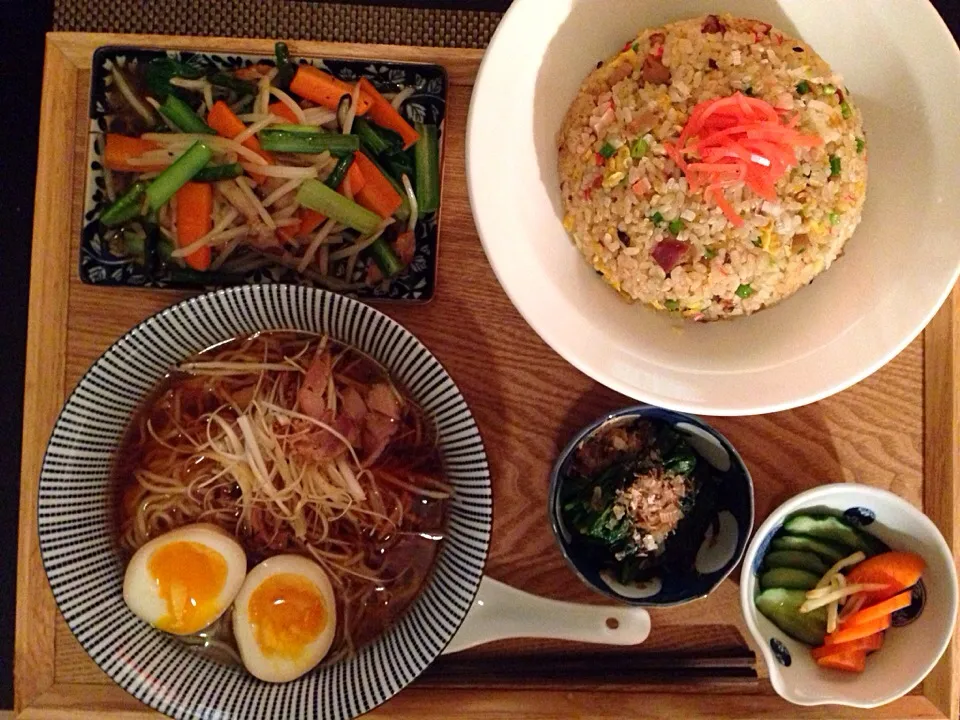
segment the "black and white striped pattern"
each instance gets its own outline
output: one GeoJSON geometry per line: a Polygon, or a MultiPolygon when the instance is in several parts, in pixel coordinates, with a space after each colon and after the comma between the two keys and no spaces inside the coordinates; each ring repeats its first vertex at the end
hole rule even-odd
{"type": "Polygon", "coordinates": [[[467,614],[481,579],[490,536],[492,510],[490,477],[485,451],[475,422],[458,388],[434,356],[408,331],[378,311],[356,301],[320,290],[286,284],[237,287],[197,297],[160,312],[128,332],[91,367],[67,402],[55,426],[42,467],[39,494],[39,537],[44,566],[61,613],[85,650],[118,684],[147,704],[176,718],[256,719],[261,718],[344,718],[358,716],[386,700],[413,680],[445,647],[467,614]],[[447,534],[430,580],[410,611],[386,634],[348,660],[319,669],[298,680],[277,685],[260,682],[239,668],[227,667],[195,655],[179,641],[146,625],[129,611],[122,600],[123,566],[116,550],[113,488],[109,477],[113,454],[132,414],[163,375],[181,359],[231,337],[269,329],[295,329],[325,333],[366,352],[383,363],[437,422],[440,446],[454,492],[447,534]]]}

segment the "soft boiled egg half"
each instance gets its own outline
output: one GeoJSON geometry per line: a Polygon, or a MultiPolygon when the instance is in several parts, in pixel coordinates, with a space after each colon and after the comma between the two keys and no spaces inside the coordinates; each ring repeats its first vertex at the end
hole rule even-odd
{"type": "Polygon", "coordinates": [[[233,621],[234,634],[241,657],[247,670],[259,679],[270,682],[285,682],[299,677],[317,665],[328,652],[334,638],[336,627],[336,605],[330,580],[322,568],[308,558],[292,555],[279,555],[263,561],[249,573],[235,601],[233,621]]]}
{"type": "Polygon", "coordinates": [[[188,635],[198,632],[218,619],[231,604],[242,586],[246,572],[246,556],[239,543],[216,526],[208,524],[195,524],[177,529],[153,539],[138,549],[129,562],[124,579],[123,596],[128,607],[139,617],[158,629],[178,635],[188,635]]]}

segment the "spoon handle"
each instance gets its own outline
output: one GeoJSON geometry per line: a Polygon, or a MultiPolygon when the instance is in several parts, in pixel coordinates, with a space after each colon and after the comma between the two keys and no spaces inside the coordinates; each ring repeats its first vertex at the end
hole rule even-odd
{"type": "Polygon", "coordinates": [[[614,645],[634,645],[642,643],[648,636],[651,626],[649,614],[643,608],[620,606],[599,606],[565,602],[529,594],[498,581],[488,576],[484,576],[473,604],[466,618],[443,654],[448,654],[497,640],[521,637],[544,638],[614,645]]]}

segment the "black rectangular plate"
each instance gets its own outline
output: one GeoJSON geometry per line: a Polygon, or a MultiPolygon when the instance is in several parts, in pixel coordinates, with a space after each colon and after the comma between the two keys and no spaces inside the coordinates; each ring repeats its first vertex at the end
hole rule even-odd
{"type": "MultiPolygon", "coordinates": [[[[80,278],[83,282],[97,285],[187,289],[209,289],[229,284],[284,282],[316,286],[320,284],[289,269],[275,266],[254,270],[223,283],[195,283],[176,280],[165,270],[148,277],[142,267],[129,258],[111,253],[98,217],[107,204],[102,157],[103,135],[113,127],[105,99],[110,63],[122,65],[135,61],[142,63],[157,57],[168,56],[212,69],[231,70],[256,63],[274,64],[273,56],[149,49],[106,45],[98,49],[93,56],[89,113],[90,121],[84,215],[79,261],[80,278]]],[[[346,81],[366,77],[382,92],[395,91],[398,85],[412,85],[418,89],[404,104],[401,110],[408,120],[432,123],[441,127],[441,149],[448,83],[445,69],[439,65],[378,60],[360,60],[329,58],[298,59],[319,67],[346,81]]],[[[407,269],[388,283],[354,290],[346,294],[359,298],[423,302],[432,299],[436,289],[438,246],[438,212],[420,218],[417,224],[415,256],[407,269]]],[[[359,263],[353,281],[363,271],[359,263]]]]}

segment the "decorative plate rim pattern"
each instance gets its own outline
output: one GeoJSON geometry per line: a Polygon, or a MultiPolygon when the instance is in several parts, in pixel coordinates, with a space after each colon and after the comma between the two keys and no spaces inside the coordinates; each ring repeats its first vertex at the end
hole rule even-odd
{"type": "Polygon", "coordinates": [[[471,607],[483,573],[492,528],[492,497],[489,468],[482,439],[465,399],[443,366],[415,336],[380,311],[333,292],[301,286],[270,284],[229,288],[191,298],[149,317],[122,336],[91,366],[67,400],[55,424],[42,465],[38,494],[38,532],[42,561],[59,610],[83,649],[120,686],[153,708],[177,718],[265,718],[279,715],[326,719],[354,717],[376,707],[416,678],[451,640],[471,607]],[[230,336],[267,329],[319,330],[369,353],[382,362],[435,419],[445,468],[455,489],[445,538],[429,579],[413,605],[388,631],[346,660],[316,669],[296,681],[280,684],[263,683],[239,668],[222,665],[192,652],[184,643],[143,623],[128,610],[122,599],[123,566],[116,546],[114,497],[110,477],[114,449],[136,407],[175,362],[230,336]]]}
{"type": "MultiPolygon", "coordinates": [[[[112,253],[97,219],[105,204],[102,158],[102,150],[98,142],[106,131],[105,80],[108,74],[105,62],[163,56],[191,60],[205,66],[230,69],[256,63],[273,64],[273,57],[261,54],[184,50],[109,44],[97,48],[93,54],[88,111],[88,134],[78,272],[82,283],[95,285],[173,289],[212,290],[222,287],[262,283],[290,283],[325,289],[318,283],[287,268],[272,266],[243,273],[234,280],[215,278],[204,284],[170,277],[168,272],[151,279],[131,258],[112,253]]],[[[379,87],[400,82],[421,87],[401,108],[411,119],[429,119],[440,127],[441,165],[443,160],[446,109],[449,84],[446,68],[438,64],[368,58],[359,59],[325,56],[294,58],[301,63],[323,68],[343,79],[350,80],[362,75],[379,87]]],[[[348,296],[363,299],[424,303],[435,297],[438,278],[439,233],[441,210],[420,218],[416,230],[416,251],[408,269],[387,284],[346,292],[348,296]]],[[[359,263],[353,279],[363,273],[359,263]]]]}

